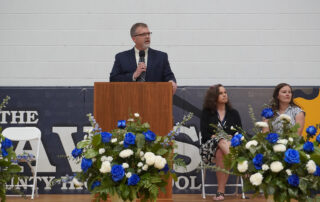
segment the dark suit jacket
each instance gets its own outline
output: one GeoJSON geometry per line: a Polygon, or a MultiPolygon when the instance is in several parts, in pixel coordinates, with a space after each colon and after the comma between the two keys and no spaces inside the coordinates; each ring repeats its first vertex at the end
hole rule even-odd
{"type": "MultiPolygon", "coordinates": [[[[159,82],[172,80],[176,82],[175,77],[170,67],[167,53],[166,53],[149,48],[148,53],[147,68],[145,80],[152,82],[159,82]]],[[[133,49],[119,53],[115,57],[115,61],[112,70],[110,74],[110,82],[117,81],[128,82],[132,81],[133,75],[137,67],[137,63],[136,61],[134,47],[133,49]]]]}

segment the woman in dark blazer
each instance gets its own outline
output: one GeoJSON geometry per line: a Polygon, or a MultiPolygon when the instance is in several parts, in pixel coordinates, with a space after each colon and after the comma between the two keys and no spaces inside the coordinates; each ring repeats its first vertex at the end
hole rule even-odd
{"type": "MultiPolygon", "coordinates": [[[[229,141],[232,136],[237,133],[237,129],[242,127],[240,116],[237,110],[233,109],[230,104],[226,90],[223,85],[219,84],[210,87],[207,91],[204,102],[203,107],[200,123],[201,132],[202,136],[202,144],[204,144],[210,149],[206,152],[201,154],[203,159],[205,163],[211,163],[213,160],[219,168],[224,168],[223,157],[229,153],[230,141],[229,141]]],[[[216,172],[217,179],[218,183],[218,188],[217,193],[213,200],[224,200],[225,185],[226,185],[228,178],[228,174],[221,172],[216,172]]]]}

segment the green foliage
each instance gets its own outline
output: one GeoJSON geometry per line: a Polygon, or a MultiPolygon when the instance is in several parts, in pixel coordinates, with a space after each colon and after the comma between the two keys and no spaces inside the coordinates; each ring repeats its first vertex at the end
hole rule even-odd
{"type": "MultiPolygon", "coordinates": [[[[13,184],[17,184],[18,180],[18,174],[21,170],[21,168],[17,165],[15,165],[12,161],[16,159],[16,155],[14,151],[12,146],[9,148],[5,149],[8,154],[9,155],[4,156],[3,152],[0,148],[0,196],[1,202],[5,202],[6,200],[6,183],[10,181],[13,177],[13,184]]],[[[8,95],[2,102],[0,105],[0,111],[5,107],[8,102],[10,98],[8,95]]],[[[2,129],[0,126],[0,145],[5,139],[1,133],[2,129]]]]}

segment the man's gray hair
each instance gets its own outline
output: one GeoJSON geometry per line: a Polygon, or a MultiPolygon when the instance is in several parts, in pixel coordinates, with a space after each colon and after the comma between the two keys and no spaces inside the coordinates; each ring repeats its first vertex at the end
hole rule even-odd
{"type": "Polygon", "coordinates": [[[131,27],[130,32],[131,37],[134,37],[136,34],[136,29],[139,27],[148,27],[148,25],[144,23],[136,23],[131,27]]]}

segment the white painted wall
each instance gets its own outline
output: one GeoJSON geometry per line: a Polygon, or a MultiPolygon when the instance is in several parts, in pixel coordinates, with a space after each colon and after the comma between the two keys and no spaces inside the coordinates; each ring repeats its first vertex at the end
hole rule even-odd
{"type": "Polygon", "coordinates": [[[175,0],[30,0],[0,0],[0,86],[92,86],[94,81],[108,81],[110,72],[114,61],[114,55],[118,52],[132,48],[133,44],[129,35],[129,30],[132,24],[139,21],[146,22],[153,33],[152,38],[152,47],[167,52],[179,85],[210,85],[218,82],[227,85],[255,86],[268,85],[273,86],[280,82],[287,82],[293,85],[306,86],[320,86],[320,0],[175,0]]]}

